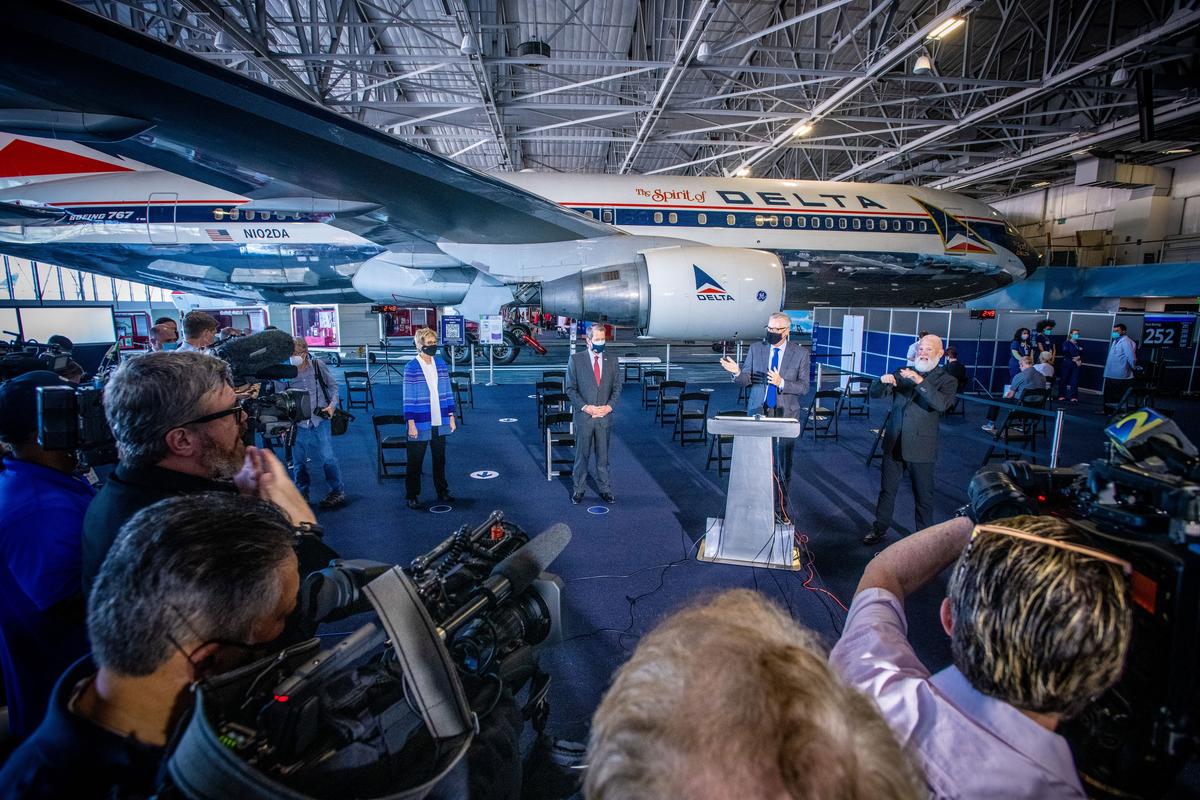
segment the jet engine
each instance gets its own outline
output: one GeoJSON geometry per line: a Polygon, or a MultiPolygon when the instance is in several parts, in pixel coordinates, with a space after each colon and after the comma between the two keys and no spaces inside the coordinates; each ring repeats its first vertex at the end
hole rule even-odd
{"type": "Polygon", "coordinates": [[[651,249],[639,252],[633,262],[588,270],[542,283],[542,309],[548,313],[589,321],[631,327],[648,336],[678,339],[713,339],[758,338],[770,313],[781,310],[784,298],[784,271],[777,256],[763,251],[740,248],[683,246],[651,249]]]}

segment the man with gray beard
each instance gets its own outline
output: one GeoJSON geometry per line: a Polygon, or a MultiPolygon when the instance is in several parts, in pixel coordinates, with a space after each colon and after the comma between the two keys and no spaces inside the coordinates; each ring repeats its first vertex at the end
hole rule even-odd
{"type": "Polygon", "coordinates": [[[247,418],[235,394],[227,363],[200,352],[156,352],[133,357],[121,365],[104,388],[104,410],[120,451],[120,463],[89,507],[83,526],[83,583],[86,597],[121,526],[141,509],[167,497],[211,491],[236,492],[274,502],[295,526],[316,523],[314,514],[274,453],[244,445],[247,418]]]}
{"type": "Polygon", "coordinates": [[[933,334],[920,339],[913,367],[906,367],[884,375],[873,382],[870,391],[871,397],[891,397],[892,406],[883,435],[881,487],[876,507],[873,528],[863,539],[864,544],[873,545],[881,542],[892,525],[897,491],[902,472],[908,471],[915,502],[916,530],[922,530],[933,523],[933,475],[938,446],[940,416],[956,402],[957,380],[938,366],[943,350],[941,339],[933,334]]]}

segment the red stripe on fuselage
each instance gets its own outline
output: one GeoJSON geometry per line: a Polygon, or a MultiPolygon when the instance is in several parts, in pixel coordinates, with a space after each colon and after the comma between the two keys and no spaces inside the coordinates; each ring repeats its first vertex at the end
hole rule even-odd
{"type": "Polygon", "coordinates": [[[26,177],[50,175],[126,172],[133,171],[129,168],[19,139],[13,139],[0,152],[0,177],[26,177]]]}

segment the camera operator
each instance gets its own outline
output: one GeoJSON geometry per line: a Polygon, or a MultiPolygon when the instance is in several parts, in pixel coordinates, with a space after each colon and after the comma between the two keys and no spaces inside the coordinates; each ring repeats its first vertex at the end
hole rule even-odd
{"type": "Polygon", "coordinates": [[[315,523],[315,517],[274,453],[243,445],[247,419],[232,387],[229,367],[225,362],[202,353],[149,353],[127,360],[115,372],[104,389],[105,414],[120,451],[120,463],[87,512],[83,533],[83,576],[85,592],[89,590],[119,528],[139,510],[169,496],[215,491],[253,495],[275,502],[296,525],[315,523]]]}
{"type": "Polygon", "coordinates": [[[219,326],[218,320],[203,311],[191,311],[184,318],[184,331],[185,341],[178,347],[178,351],[206,351],[214,343],[219,326]]]}
{"type": "Polygon", "coordinates": [[[46,451],[38,444],[37,388],[71,385],[51,371],[33,371],[0,384],[0,439],[10,450],[0,474],[0,670],[8,703],[10,732],[18,741],[31,734],[43,717],[57,675],[87,652],[81,579],[80,534],[85,513],[96,491],[74,473],[76,461],[72,452],[46,451]]]}
{"type": "Polygon", "coordinates": [[[724,800],[728,798],[917,798],[923,796],[917,771],[872,702],[840,681],[827,664],[817,638],[757,592],[735,590],[672,615],[641,641],[629,661],[621,668],[593,718],[585,792],[588,800],[640,800],[644,798],[688,798],[692,800],[724,800]]]}
{"type": "Polygon", "coordinates": [[[73,341],[67,337],[60,334],[55,334],[47,338],[46,344],[53,347],[57,347],[60,352],[66,355],[68,359],[66,367],[59,371],[60,376],[71,383],[78,384],[86,377],[82,366],[70,357],[73,350],[73,341]]]}
{"type": "Polygon", "coordinates": [[[1020,516],[977,527],[963,517],[928,528],[889,547],[870,562],[858,586],[841,638],[830,655],[831,664],[849,683],[873,697],[899,738],[920,755],[932,795],[941,798],[1084,798],[1068,742],[1055,732],[1060,721],[1077,713],[1119,679],[1131,638],[1132,618],[1125,575],[1113,556],[1072,543],[1070,525],[1052,516],[1020,516]],[[953,666],[933,675],[917,657],[907,638],[904,599],[956,562],[940,612],[941,624],[951,639],[953,666]]]}
{"type": "Polygon", "coordinates": [[[330,419],[339,401],[339,392],[336,380],[322,361],[311,356],[306,341],[301,337],[295,337],[291,362],[297,369],[297,376],[289,381],[290,388],[303,390],[308,393],[313,414],[310,418],[297,423],[294,458],[295,462],[294,480],[302,495],[307,498],[311,479],[318,470],[322,471],[330,491],[318,504],[325,509],[339,508],[347,503],[338,463],[333,451],[330,419]]]}
{"type": "Polygon", "coordinates": [[[187,688],[197,680],[242,665],[281,633],[296,604],[299,580],[291,523],[270,503],[220,492],[167,499],[139,512],[123,528],[95,582],[86,622],[93,647],[92,655],[75,663],[58,681],[46,719],[28,741],[14,753],[0,775],[0,797],[142,798],[154,794],[165,744],[191,700],[187,688]]]}

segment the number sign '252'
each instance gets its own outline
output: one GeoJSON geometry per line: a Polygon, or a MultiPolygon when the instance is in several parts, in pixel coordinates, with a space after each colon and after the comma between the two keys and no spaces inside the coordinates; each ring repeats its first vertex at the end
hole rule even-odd
{"type": "Polygon", "coordinates": [[[1141,344],[1150,347],[1173,347],[1186,348],[1190,346],[1195,319],[1193,315],[1149,315],[1145,315],[1141,344]]]}

